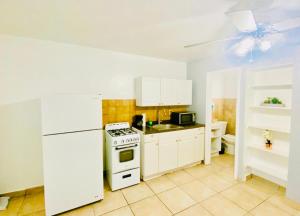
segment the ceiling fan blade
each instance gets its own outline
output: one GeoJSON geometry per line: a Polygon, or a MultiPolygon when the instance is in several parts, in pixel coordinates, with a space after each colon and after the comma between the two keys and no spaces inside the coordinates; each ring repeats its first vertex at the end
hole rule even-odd
{"type": "Polygon", "coordinates": [[[255,19],[253,14],[251,10],[241,10],[243,11],[238,11],[226,13],[226,15],[230,18],[232,22],[239,31],[244,32],[253,32],[257,30],[257,27],[255,19]]]}
{"type": "Polygon", "coordinates": [[[274,0],[240,0],[240,1],[228,10],[228,14],[229,13],[246,10],[258,10],[265,9],[270,7],[274,4],[274,0]]]}
{"type": "Polygon", "coordinates": [[[228,38],[220,39],[204,42],[201,42],[188,45],[184,46],[184,48],[191,48],[201,46],[207,46],[211,44],[218,43],[220,43],[233,40],[241,39],[241,37],[232,37],[228,38]]]}
{"type": "Polygon", "coordinates": [[[290,19],[288,19],[284,21],[274,24],[272,26],[276,31],[281,32],[287,31],[295,28],[299,28],[300,26],[300,17],[296,18],[290,19]]]}
{"type": "Polygon", "coordinates": [[[235,54],[236,55],[240,57],[245,57],[250,51],[251,53],[256,43],[255,39],[251,37],[246,37],[248,38],[244,38],[243,40],[236,44],[232,46],[230,50],[232,50],[235,54]]]}

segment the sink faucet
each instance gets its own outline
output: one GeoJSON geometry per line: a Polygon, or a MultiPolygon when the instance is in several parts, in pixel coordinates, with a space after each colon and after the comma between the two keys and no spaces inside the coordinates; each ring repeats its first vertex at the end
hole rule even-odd
{"type": "Polygon", "coordinates": [[[161,123],[160,116],[160,111],[158,106],[157,111],[157,119],[159,125],[161,123]]]}

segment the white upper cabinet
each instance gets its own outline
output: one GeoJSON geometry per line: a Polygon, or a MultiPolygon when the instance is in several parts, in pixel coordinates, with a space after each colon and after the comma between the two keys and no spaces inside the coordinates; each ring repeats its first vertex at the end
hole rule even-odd
{"type": "Polygon", "coordinates": [[[160,106],[161,104],[161,98],[160,100],[161,94],[161,80],[158,78],[141,77],[136,79],[135,87],[136,89],[136,105],[139,106],[160,106]]]}
{"type": "Polygon", "coordinates": [[[175,105],[178,103],[177,96],[177,88],[178,88],[177,84],[177,80],[173,79],[161,79],[161,105],[175,105]]]}
{"type": "Polygon", "coordinates": [[[192,105],[192,80],[177,80],[176,88],[177,88],[176,94],[177,96],[177,105],[192,105]]]}
{"type": "Polygon", "coordinates": [[[141,77],[136,79],[136,106],[159,106],[182,105],[192,105],[192,80],[161,79],[157,78],[151,78],[141,77]]]}

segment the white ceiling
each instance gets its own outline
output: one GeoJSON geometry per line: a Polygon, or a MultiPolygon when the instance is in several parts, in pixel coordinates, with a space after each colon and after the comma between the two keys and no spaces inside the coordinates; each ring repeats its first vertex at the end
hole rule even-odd
{"type": "Polygon", "coordinates": [[[204,57],[212,54],[220,48],[207,47],[184,49],[184,45],[220,38],[233,32],[234,28],[224,14],[237,0],[126,0],[0,0],[0,33],[43,39],[89,46],[123,52],[155,57],[183,61],[188,61],[204,57]]]}

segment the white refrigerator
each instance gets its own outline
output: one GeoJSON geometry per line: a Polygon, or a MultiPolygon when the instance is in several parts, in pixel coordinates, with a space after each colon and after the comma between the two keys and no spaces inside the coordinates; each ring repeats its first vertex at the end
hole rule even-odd
{"type": "Polygon", "coordinates": [[[102,100],[101,95],[81,94],[61,94],[48,97],[42,98],[42,135],[44,176],[45,198],[46,215],[48,216],[60,213],[103,199],[103,159],[102,100]]]}

